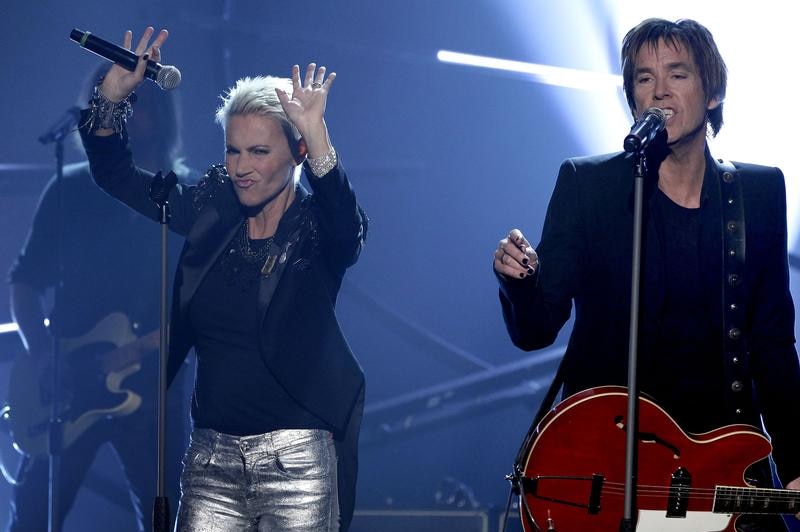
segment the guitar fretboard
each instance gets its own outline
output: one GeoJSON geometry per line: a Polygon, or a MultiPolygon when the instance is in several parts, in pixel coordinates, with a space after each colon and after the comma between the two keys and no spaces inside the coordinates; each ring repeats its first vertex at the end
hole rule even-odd
{"type": "Polygon", "coordinates": [[[720,513],[793,514],[800,512],[800,491],[774,489],[719,486],[715,490],[713,512],[720,513]]]}

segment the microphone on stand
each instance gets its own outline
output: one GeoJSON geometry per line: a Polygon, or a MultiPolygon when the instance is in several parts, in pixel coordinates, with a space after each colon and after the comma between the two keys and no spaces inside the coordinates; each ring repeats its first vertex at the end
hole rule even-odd
{"type": "Polygon", "coordinates": [[[81,108],[73,106],[60,116],[58,120],[49,128],[43,134],[38,137],[39,143],[46,144],[59,141],[66,137],[76,126],[80,117],[81,108]]]}
{"type": "MultiPolygon", "coordinates": [[[[73,29],[70,34],[70,39],[78,43],[84,48],[130,71],[134,71],[140,58],[131,51],[84,31],[73,29]]],[[[175,66],[163,65],[148,59],[144,77],[153,80],[162,90],[170,90],[175,88],[181,83],[181,73],[175,66]]]]}
{"type": "Polygon", "coordinates": [[[166,176],[162,175],[161,170],[154,175],[149,187],[149,197],[156,205],[161,206],[167,202],[170,192],[176,185],[178,180],[176,175],[173,171],[169,171],[166,176]]]}
{"type": "Polygon", "coordinates": [[[650,107],[645,111],[637,122],[632,127],[629,134],[625,137],[623,145],[626,152],[633,153],[640,151],[646,148],[666,126],[666,115],[662,109],[655,107],[650,107]]]}

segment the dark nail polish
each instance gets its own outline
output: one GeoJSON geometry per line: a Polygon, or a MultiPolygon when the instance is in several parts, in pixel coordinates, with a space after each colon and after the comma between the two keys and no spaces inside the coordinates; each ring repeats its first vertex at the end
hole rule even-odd
{"type": "Polygon", "coordinates": [[[525,256],[522,260],[522,264],[525,265],[527,265],[529,263],[529,259],[526,257],[525,256]]]}
{"type": "Polygon", "coordinates": [[[527,269],[527,273],[528,275],[532,275],[536,272],[535,271],[532,267],[528,267],[527,269]]]}
{"type": "Polygon", "coordinates": [[[149,54],[143,54],[142,58],[146,61],[149,60],[149,54]]]}
{"type": "Polygon", "coordinates": [[[524,278],[526,274],[523,272],[519,274],[520,278],[524,278]]]}

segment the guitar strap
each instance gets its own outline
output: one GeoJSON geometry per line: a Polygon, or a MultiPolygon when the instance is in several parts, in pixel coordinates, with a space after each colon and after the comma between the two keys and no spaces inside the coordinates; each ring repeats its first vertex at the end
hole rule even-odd
{"type": "Polygon", "coordinates": [[[723,272],[722,281],[723,351],[726,388],[726,404],[731,410],[731,419],[735,422],[742,422],[750,418],[754,411],[752,386],[749,369],[749,355],[743,331],[745,311],[744,307],[745,235],[744,202],[740,174],[732,163],[719,159],[716,162],[721,203],[722,221],[722,260],[723,272]]]}

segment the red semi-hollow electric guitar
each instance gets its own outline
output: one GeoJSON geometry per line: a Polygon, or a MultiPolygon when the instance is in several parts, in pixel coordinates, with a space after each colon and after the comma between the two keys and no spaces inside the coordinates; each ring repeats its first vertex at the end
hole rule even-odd
{"type": "MultiPolygon", "coordinates": [[[[748,485],[744,479],[744,469],[770,454],[771,446],[768,440],[749,425],[731,425],[703,434],[686,434],[665,411],[648,399],[639,398],[638,477],[635,492],[637,513],[636,532],[733,532],[735,519],[741,514],[795,514],[800,512],[800,491],[760,488],[748,485]]],[[[520,506],[524,531],[605,532],[618,530],[624,511],[625,454],[627,422],[627,391],[624,387],[608,386],[594,388],[575,395],[558,404],[538,425],[530,440],[519,480],[521,495],[520,506]]]]}

